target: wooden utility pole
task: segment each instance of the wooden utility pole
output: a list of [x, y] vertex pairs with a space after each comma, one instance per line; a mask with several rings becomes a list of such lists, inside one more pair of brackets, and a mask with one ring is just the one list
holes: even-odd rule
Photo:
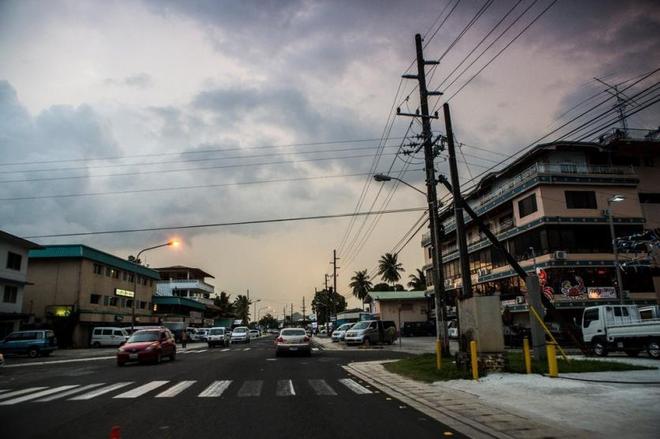
[[336, 255], [336, 250], [333, 250], [333, 259], [331, 263], [333, 266], [333, 290], [331, 295], [332, 313], [336, 318], [336, 302], [334, 296], [336, 294], [338, 294], [337, 289], [337, 269], [341, 267], [337, 267], [337, 260], [339, 259]]
[[302, 308], [303, 320], [303, 324], [304, 324], [306, 316], [305, 309], [305, 298], [303, 295], [302, 302]]

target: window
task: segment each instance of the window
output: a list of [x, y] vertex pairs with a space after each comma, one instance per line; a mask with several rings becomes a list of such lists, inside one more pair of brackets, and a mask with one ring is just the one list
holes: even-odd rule
[[116, 297], [109, 297], [109, 305], [112, 306], [118, 306], [118, 298]]
[[4, 294], [3, 301], [6, 303], [17, 303], [18, 289], [16, 286], [12, 286], [6, 285], [4, 289]]
[[112, 330], [110, 329], [103, 329], [102, 331], [102, 335], [112, 335]]
[[139, 308], [141, 309], [145, 309], [147, 305], [147, 302], [143, 301], [140, 301], [139, 304]]
[[101, 269], [103, 268], [102, 265], [98, 264], [95, 264], [93, 265], [94, 273], [97, 274], [101, 275], [103, 270]]
[[12, 252], [8, 252], [8, 255], [6, 268], [16, 270], [20, 270], [21, 266], [22, 256], [18, 254]]
[[112, 269], [110, 267], [106, 267], [106, 276], [110, 277], [112, 272]]
[[124, 298], [119, 298], [118, 301], [118, 306], [123, 308], [124, 306], [125, 308], [126, 300], [125, 298]]
[[134, 282], [134, 277], [135, 275], [131, 273], [129, 274], [128, 275], [128, 281], [130, 282]]
[[91, 294], [90, 297], [90, 303], [93, 304], [98, 304], [100, 303], [101, 295], [97, 294]]
[[597, 205], [595, 193], [594, 191], [565, 191], [566, 205], [568, 209], [597, 209]]
[[101, 332], [102, 330], [98, 328], [96, 328], [95, 330], [94, 328], [93, 335], [101, 335]]
[[110, 297], [108, 296], [103, 296], [103, 305], [105, 306], [109, 306], [110, 304]]
[[123, 281], [126, 281], [127, 279], [127, 272], [124, 271], [123, 274], [123, 278], [122, 276]]
[[536, 193], [529, 196], [519, 201], [518, 202], [519, 215], [521, 218], [531, 214], [537, 211]]
[[113, 334], [116, 336], [122, 336], [125, 335], [121, 332], [123, 331], [118, 330], [114, 330]]
[[149, 282], [149, 286], [152, 287], [153, 287], [153, 279], [150, 279]]
[[504, 231], [509, 229], [513, 227], [513, 215], [514, 214], [510, 213], [499, 218], [498, 222], [499, 226], [499, 232]]
[[133, 299], [127, 299], [126, 302], [126, 307], [131, 308], [133, 307]]
[[639, 199], [640, 203], [645, 204], [660, 204], [660, 193], [639, 193]]
[[432, 246], [430, 246], [427, 248], [428, 254], [428, 258], [431, 259], [432, 259], [432, 253], [433, 251]]
[[584, 314], [583, 327], [585, 328], [589, 327], [589, 326], [592, 321], [596, 321], [599, 320], [598, 311], [598, 309], [587, 309]]
[[110, 268], [108, 269], [110, 274], [109, 275], [110, 277], [118, 279], [120, 275], [120, 271], [113, 268]]
[[143, 285], [145, 285], [146, 287], [147, 283], [147, 279], [145, 276], [142, 281]]

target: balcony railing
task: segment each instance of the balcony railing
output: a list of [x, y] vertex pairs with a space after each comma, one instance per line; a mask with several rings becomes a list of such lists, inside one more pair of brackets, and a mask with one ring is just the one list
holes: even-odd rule
[[177, 289], [180, 290], [200, 290], [204, 291], [208, 293], [214, 293], [214, 286], [207, 283], [202, 280], [196, 279], [175, 279], [167, 281], [162, 281], [158, 282], [159, 286], [167, 288], [173, 290]]

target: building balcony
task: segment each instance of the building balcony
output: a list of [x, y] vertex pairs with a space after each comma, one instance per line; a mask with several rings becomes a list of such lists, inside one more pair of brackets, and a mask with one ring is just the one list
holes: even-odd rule
[[177, 279], [175, 280], [161, 281], [157, 282], [157, 295], [170, 296], [175, 295], [173, 292], [177, 290], [200, 291], [206, 294], [215, 294], [214, 286], [207, 283], [202, 280], [196, 279]]

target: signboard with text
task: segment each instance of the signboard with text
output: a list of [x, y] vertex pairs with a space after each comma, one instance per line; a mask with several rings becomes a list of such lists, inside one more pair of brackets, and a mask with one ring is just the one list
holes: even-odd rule
[[616, 288], [612, 287], [587, 287], [587, 294], [589, 299], [613, 299], [617, 298]]
[[133, 291], [116, 288], [115, 291], [115, 295], [118, 296], [133, 298], [135, 294]]

